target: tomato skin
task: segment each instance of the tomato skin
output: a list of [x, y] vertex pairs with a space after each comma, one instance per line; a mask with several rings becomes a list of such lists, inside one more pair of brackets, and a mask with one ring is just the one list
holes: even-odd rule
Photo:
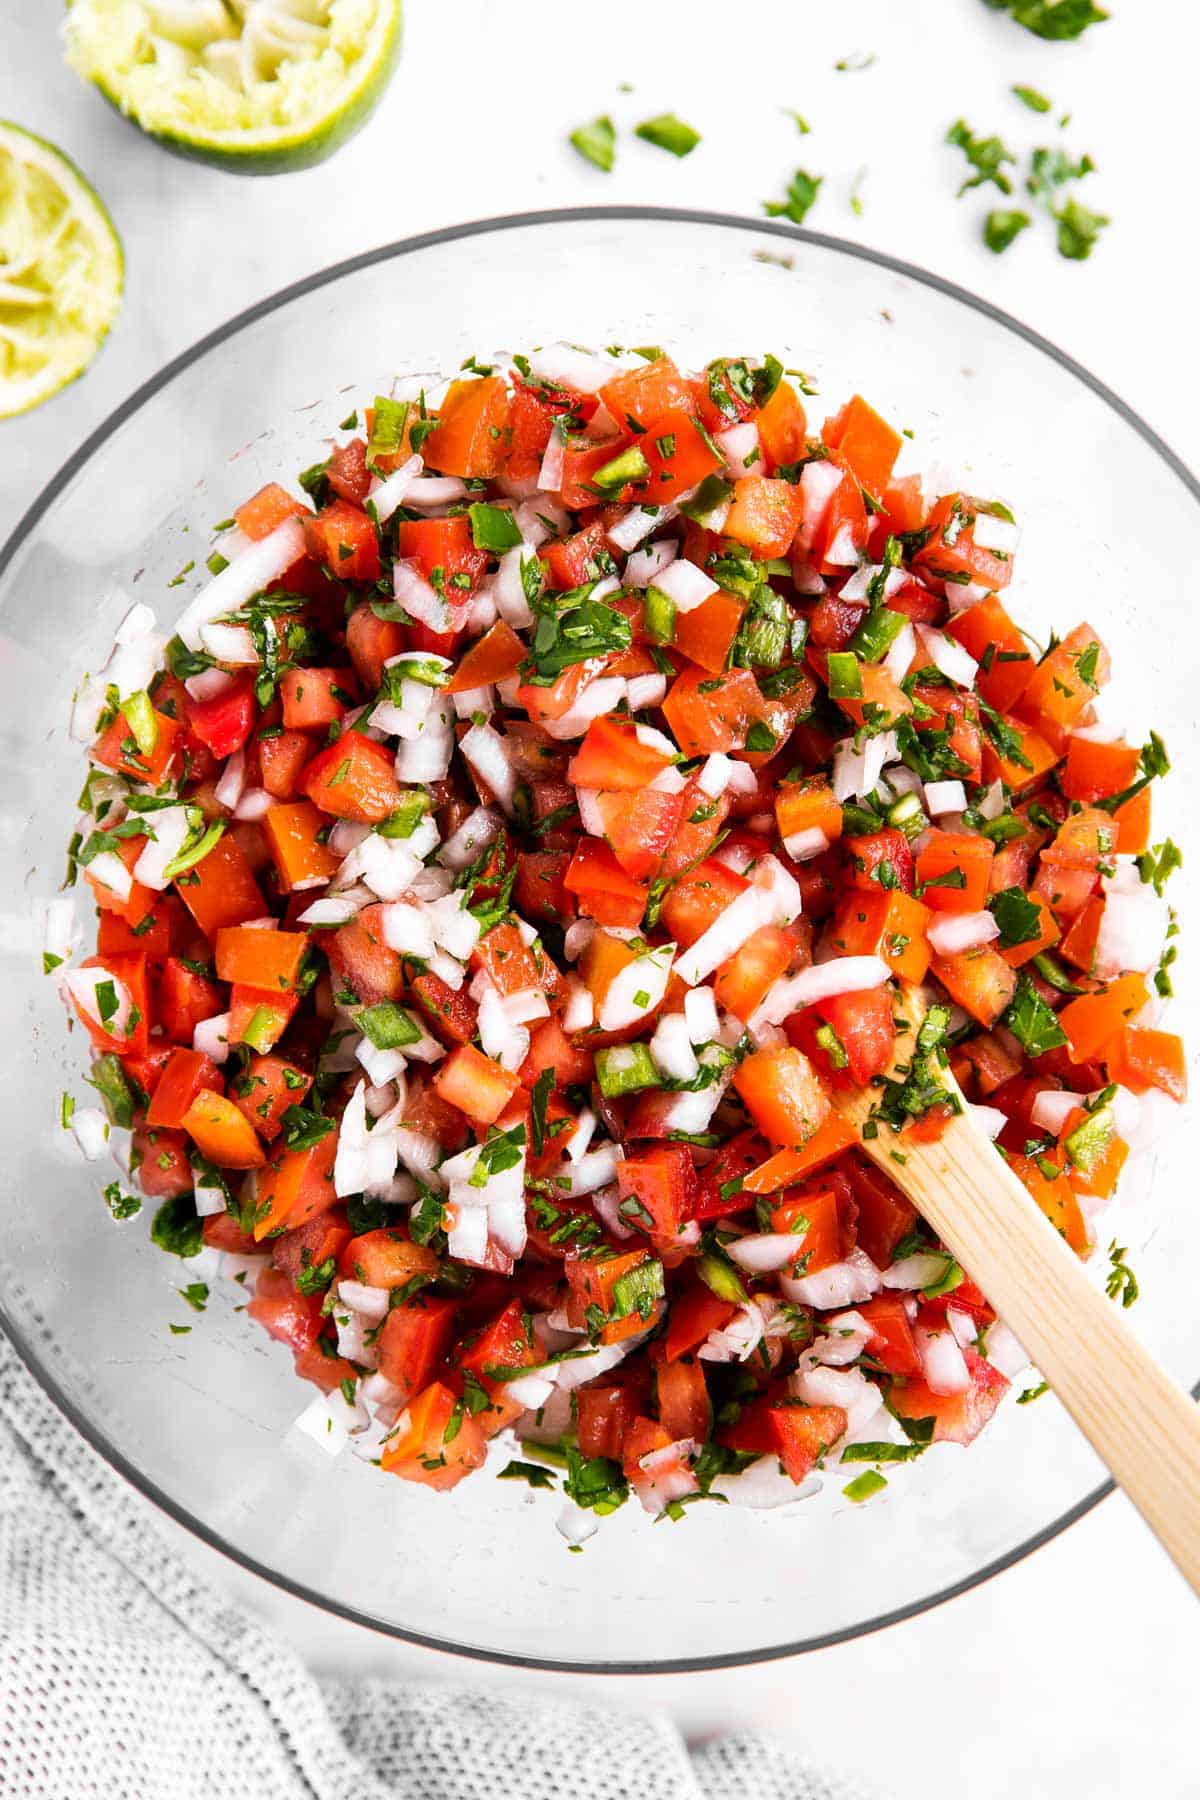
[[847, 1073], [856, 1085], [866, 1084], [889, 1068], [893, 1059], [895, 1044], [895, 1031], [891, 995], [887, 986], [875, 989], [833, 996], [817, 1003], [816, 1010], [833, 1028], [845, 1051], [848, 1060]]
[[848, 1422], [845, 1410], [835, 1406], [789, 1406], [764, 1397], [745, 1406], [737, 1422], [718, 1431], [718, 1440], [731, 1448], [778, 1456], [790, 1478], [799, 1485], [812, 1472], [822, 1454], [845, 1434]]
[[822, 436], [826, 444], [840, 452], [858, 480], [873, 496], [880, 497], [887, 487], [903, 441], [900, 434], [887, 424], [861, 396], [855, 395], [822, 427]]
[[915, 872], [912, 849], [906, 837], [899, 830], [887, 828], [879, 832], [862, 836], [848, 836], [842, 839], [849, 881], [853, 887], [869, 894], [885, 888], [895, 888], [907, 895], [914, 894]]
[[504, 436], [508, 412], [508, 401], [504, 377], [493, 376], [453, 382], [438, 412], [436, 428], [428, 435], [422, 451], [427, 467], [464, 478], [491, 478], [501, 472], [504, 458]]
[[187, 1151], [187, 1139], [182, 1131], [147, 1125], [134, 1129], [131, 1142], [132, 1160], [137, 1161], [136, 1180], [145, 1195], [153, 1199], [172, 1198], [191, 1191], [194, 1179]]
[[568, 778], [576, 787], [637, 792], [654, 780], [670, 764], [670, 758], [659, 749], [641, 742], [634, 724], [604, 716], [593, 721], [568, 766]]
[[395, 775], [393, 754], [383, 746], [351, 730], [317, 754], [305, 767], [301, 782], [304, 794], [324, 813], [365, 823], [380, 823], [396, 810], [401, 798], [400, 788]]
[[369, 602], [363, 602], [352, 611], [346, 625], [346, 648], [356, 672], [365, 689], [375, 692], [382, 685], [384, 664], [390, 658], [401, 654], [405, 645], [405, 628], [398, 623], [377, 618]]
[[370, 488], [371, 472], [367, 466], [365, 440], [357, 437], [334, 448], [329, 459], [326, 475], [330, 485], [340, 498], [359, 507], [363, 507]]
[[622, 1203], [622, 1217], [644, 1231], [664, 1237], [676, 1236], [692, 1215], [696, 1182], [695, 1169], [687, 1147], [679, 1144], [655, 1144], [639, 1148], [636, 1155], [628, 1155], [617, 1163], [617, 1181]]
[[309, 555], [326, 569], [337, 581], [372, 582], [378, 580], [380, 573], [379, 549], [375, 526], [365, 512], [339, 498], [328, 505], [317, 515], [304, 521], [305, 540]]
[[580, 1451], [586, 1457], [605, 1457], [618, 1462], [622, 1460], [625, 1438], [638, 1414], [638, 1397], [630, 1387], [622, 1385], [603, 1385], [594, 1382], [577, 1390], [577, 1434]]
[[594, 839], [582, 838], [563, 878], [566, 889], [576, 897], [580, 912], [602, 924], [633, 928], [641, 923], [649, 895], [648, 884], [635, 878], [623, 868], [610, 848]]
[[380, 1372], [406, 1395], [418, 1392], [431, 1380], [437, 1367], [444, 1361], [452, 1341], [458, 1309], [454, 1300], [419, 1293], [388, 1312], [379, 1341]]
[[290, 517], [309, 514], [309, 509], [304, 502], [290, 495], [278, 484], [273, 482], [267, 484], [235, 511], [234, 518], [238, 527], [247, 538], [257, 541], [267, 536]]
[[259, 1272], [253, 1297], [246, 1310], [270, 1335], [298, 1352], [309, 1349], [321, 1332], [321, 1296], [304, 1296], [299, 1294], [288, 1276], [273, 1266]]
[[243, 676], [223, 692], [206, 701], [188, 701], [188, 728], [215, 757], [222, 760], [244, 747], [249, 737], [256, 711], [253, 676]]
[[475, 548], [468, 516], [461, 515], [443, 519], [403, 520], [398, 529], [398, 553], [401, 559], [412, 562], [428, 582], [435, 582], [435, 571], [441, 570], [440, 580], [448, 601], [454, 606], [467, 599], [487, 564], [487, 553]]

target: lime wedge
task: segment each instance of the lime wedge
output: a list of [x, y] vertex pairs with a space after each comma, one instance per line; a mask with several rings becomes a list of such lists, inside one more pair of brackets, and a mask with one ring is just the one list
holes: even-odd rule
[[365, 122], [389, 79], [399, 46], [402, 0], [70, 0], [65, 36], [67, 62], [133, 122], [172, 151], [238, 172], [271, 173], [306, 167], [323, 159]]
[[119, 310], [123, 281], [122, 246], [102, 201], [77, 169], [56, 147], [11, 123], [0, 120], [0, 419], [22, 413], [41, 403], [79, 376], [92, 360]]

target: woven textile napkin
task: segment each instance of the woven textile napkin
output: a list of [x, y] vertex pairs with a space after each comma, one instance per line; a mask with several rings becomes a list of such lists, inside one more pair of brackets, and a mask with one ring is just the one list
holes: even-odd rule
[[670, 1721], [554, 1699], [442, 1685], [377, 1681], [319, 1684], [286, 1646], [196, 1578], [159, 1537], [151, 1506], [115, 1475], [50, 1404], [0, 1335], [0, 1796], [8, 1800], [569, 1800], [576, 1794], [595, 1800], [854, 1800], [849, 1791], [764, 1738], [736, 1732], [690, 1752]]

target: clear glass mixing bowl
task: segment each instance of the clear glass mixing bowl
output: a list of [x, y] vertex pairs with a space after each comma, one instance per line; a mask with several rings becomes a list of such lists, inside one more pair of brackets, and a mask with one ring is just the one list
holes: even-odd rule
[[[797, 1652], [884, 1625], [982, 1580], [1062, 1529], [1101, 1497], [1103, 1471], [1053, 1399], [1005, 1411], [970, 1452], [938, 1448], [863, 1508], [827, 1495], [777, 1514], [708, 1506], [655, 1526], [631, 1503], [576, 1556], [554, 1531], [555, 1499], [475, 1479], [446, 1498], [391, 1480], [348, 1455], [332, 1462], [287, 1429], [305, 1402], [286, 1355], [232, 1308], [240, 1293], [219, 1282], [203, 1319], [182, 1311], [180, 1265], [149, 1245], [146, 1218], [116, 1227], [97, 1192], [104, 1181], [56, 1124], [64, 1083], [82, 1095], [80, 1038], [68, 1039], [53, 983], [41, 977], [31, 905], [59, 883], [82, 765], [65, 725], [77, 675], [101, 660], [132, 594], [172, 618], [202, 574], [211, 526], [260, 485], [318, 460], [322, 438], [399, 372], [454, 370], [466, 356], [564, 337], [585, 344], [668, 342], [690, 360], [768, 349], [816, 377], [815, 421], [857, 388], [916, 439], [913, 462], [938, 482], [1005, 498], [1025, 527], [1015, 594], [1023, 623], [1065, 627], [1088, 616], [1114, 652], [1113, 715], [1163, 732], [1179, 772], [1161, 796], [1159, 824], [1192, 849], [1173, 896], [1184, 924], [1196, 914], [1198, 733], [1192, 572], [1199, 490], [1179, 461], [1112, 394], [1044, 341], [984, 303], [919, 271], [834, 240], [749, 221], [631, 209], [599, 209], [471, 224], [394, 245], [315, 276], [236, 319], [164, 370], [114, 415], [35, 503], [0, 558], [0, 826], [4, 848], [0, 948], [10, 1067], [0, 1086], [0, 1321], [39, 1380], [113, 1466], [200, 1536], [283, 1588], [402, 1638], [529, 1665], [644, 1671], [703, 1667]], [[1135, 1186], [1122, 1241], [1140, 1243], [1138, 1327], [1181, 1380], [1200, 1373], [1200, 1320], [1193, 1271], [1199, 1240], [1186, 1134], [1176, 1134]], [[1200, 1042], [1196, 981], [1185, 968], [1180, 1022]], [[168, 1319], [192, 1323], [188, 1337], [170, 1336]], [[201, 573], [167, 585], [192, 560]]]

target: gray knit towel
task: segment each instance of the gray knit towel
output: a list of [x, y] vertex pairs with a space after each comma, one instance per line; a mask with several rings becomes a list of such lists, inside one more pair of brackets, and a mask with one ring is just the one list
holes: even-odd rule
[[521, 1693], [382, 1681], [318, 1684], [290, 1650], [191, 1574], [159, 1536], [150, 1505], [114, 1475], [49, 1402], [0, 1335], [0, 1795], [5, 1800], [574, 1800], [755, 1800], [855, 1800], [851, 1792], [764, 1737], [742, 1732], [717, 1738], [690, 1752], [669, 1720]]

